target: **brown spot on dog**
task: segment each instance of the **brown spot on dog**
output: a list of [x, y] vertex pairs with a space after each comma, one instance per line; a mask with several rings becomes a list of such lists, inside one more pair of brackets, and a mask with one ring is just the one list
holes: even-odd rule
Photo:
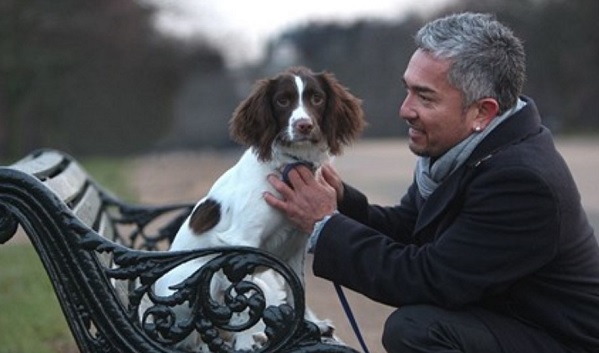
[[221, 216], [221, 208], [220, 204], [216, 201], [212, 199], [208, 199], [198, 205], [191, 216], [189, 224], [190, 224], [190, 227], [197, 236], [211, 229], [219, 223]]

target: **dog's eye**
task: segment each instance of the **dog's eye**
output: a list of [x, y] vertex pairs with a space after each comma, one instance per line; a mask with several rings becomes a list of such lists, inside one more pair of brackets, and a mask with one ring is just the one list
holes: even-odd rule
[[322, 95], [318, 94], [313, 94], [311, 98], [311, 103], [314, 105], [320, 105], [324, 102], [324, 98]]
[[285, 108], [289, 106], [290, 104], [290, 99], [281, 97], [276, 99], [276, 104], [280, 107]]

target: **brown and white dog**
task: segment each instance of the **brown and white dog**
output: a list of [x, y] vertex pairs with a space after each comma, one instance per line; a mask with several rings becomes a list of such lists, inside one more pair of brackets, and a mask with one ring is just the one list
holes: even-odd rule
[[[230, 134], [235, 141], [249, 147], [238, 162], [218, 179], [205, 197], [199, 201], [177, 234], [172, 244], [171, 251], [226, 246], [248, 246], [263, 249], [275, 255], [290, 266], [303, 282], [303, 272], [306, 244], [308, 236], [292, 226], [285, 216], [267, 204], [263, 199], [264, 191], [278, 194], [267, 180], [267, 176], [274, 173], [281, 175], [288, 165], [300, 162], [310, 165], [316, 173], [320, 165], [341, 152], [343, 146], [353, 141], [360, 133], [365, 125], [361, 101], [354, 96], [329, 73], [314, 73], [305, 67], [294, 67], [272, 78], [260, 80], [255, 85], [252, 93], [236, 109], [230, 122]], [[155, 294], [166, 295], [172, 293], [171, 286], [181, 282], [195, 272], [205, 263], [198, 260], [179, 266], [165, 275], [155, 285]], [[231, 338], [231, 343], [237, 349], [249, 349], [256, 345], [255, 335], [237, 335]], [[269, 287], [277, 282], [267, 274], [256, 278], [263, 283], [266, 297], [282, 299], [275, 293], [268, 293]], [[323, 332], [331, 333], [333, 327], [326, 321], [320, 321], [307, 309], [306, 319], [315, 322]], [[213, 285], [213, 292], [223, 290], [223, 286]], [[185, 345], [202, 344], [197, 337], [193, 344], [188, 340]]]

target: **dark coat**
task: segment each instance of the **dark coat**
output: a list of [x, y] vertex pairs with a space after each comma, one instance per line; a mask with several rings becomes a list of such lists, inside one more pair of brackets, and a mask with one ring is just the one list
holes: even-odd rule
[[413, 304], [429, 304], [455, 309], [466, 306], [480, 307], [490, 315], [480, 315], [500, 340], [506, 353], [519, 353], [517, 329], [503, 325], [493, 318], [498, 314], [509, 316], [527, 324], [540, 327], [575, 352], [599, 352], [599, 247], [581, 204], [580, 196], [568, 167], [556, 149], [550, 132], [541, 125], [539, 114], [532, 100], [525, 98], [527, 106], [501, 124], [479, 144], [466, 163], [445, 180], [426, 201], [421, 197], [414, 182], [398, 206], [390, 207], [371, 206], [364, 195], [346, 184], [343, 203], [339, 205], [340, 214], [333, 216], [326, 224], [315, 247], [313, 269], [315, 274], [357, 291], [379, 302], [396, 307]]

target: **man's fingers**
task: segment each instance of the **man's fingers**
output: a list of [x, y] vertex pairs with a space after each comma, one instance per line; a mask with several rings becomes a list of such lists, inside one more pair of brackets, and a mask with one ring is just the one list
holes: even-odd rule
[[333, 184], [334, 181], [336, 177], [336, 174], [332, 166], [328, 164], [324, 164], [321, 169], [321, 174], [323, 177], [329, 184]]
[[300, 188], [304, 185], [309, 184], [314, 181], [314, 177], [311, 170], [307, 166], [299, 165], [291, 170], [288, 174], [289, 181], [293, 188], [294, 189]]
[[267, 178], [273, 187], [281, 194], [281, 198], [277, 197], [272, 193], [266, 190], [263, 194], [263, 197], [266, 203], [273, 207], [282, 211], [286, 213], [288, 212], [288, 207], [287, 200], [293, 195], [293, 191], [286, 183], [279, 179], [279, 177], [271, 173]]
[[343, 183], [339, 175], [332, 165], [328, 164], [324, 164], [321, 169], [321, 173], [322, 177], [327, 184], [334, 188], [337, 194], [337, 199], [342, 201], [343, 197]]
[[266, 203], [284, 213], [291, 222], [299, 229], [307, 233], [311, 232], [315, 222], [325, 215], [330, 214], [336, 209], [335, 189], [325, 182], [316, 179], [309, 168], [300, 166], [289, 171], [288, 175], [289, 185], [274, 174], [268, 176], [268, 181], [277, 192], [264, 192], [263, 197]]
[[295, 168], [305, 182], [307, 183], [312, 180], [314, 180], [314, 175], [312, 171], [307, 166], [301, 165]]
[[284, 209], [286, 205], [284, 201], [279, 199], [271, 193], [269, 192], [264, 192], [263, 197], [266, 203], [273, 207], [277, 209], [283, 210]]
[[267, 178], [270, 183], [283, 197], [285, 199], [292, 195], [293, 191], [289, 185], [288, 185], [277, 176], [273, 174], [272, 174], [267, 177]]

